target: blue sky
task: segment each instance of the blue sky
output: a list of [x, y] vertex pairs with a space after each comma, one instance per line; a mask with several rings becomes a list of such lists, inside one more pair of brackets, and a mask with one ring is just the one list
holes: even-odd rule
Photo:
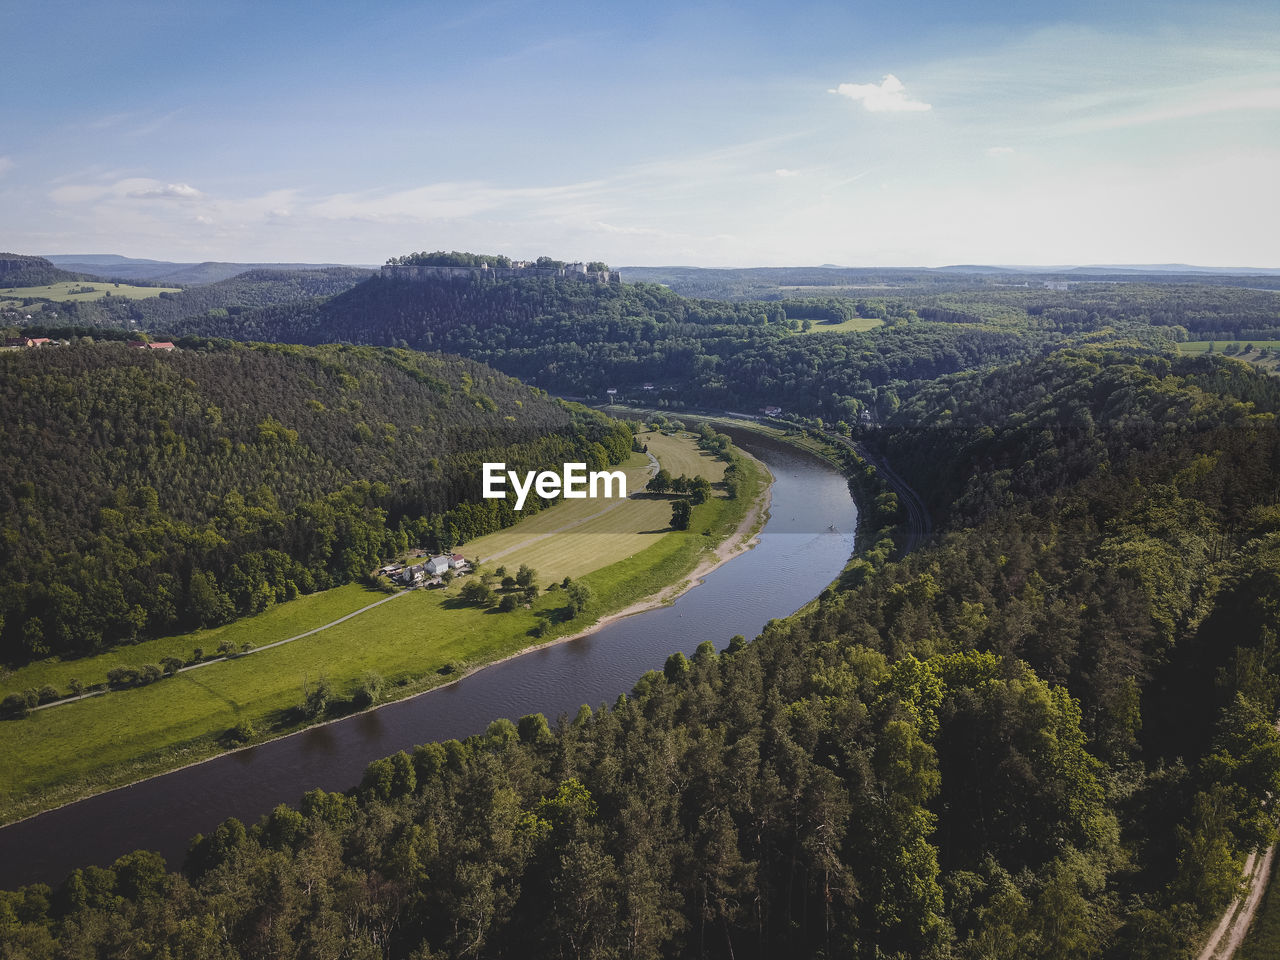
[[1280, 8], [1273, 4], [866, 2], [681, 4], [379, 3], [365, 9], [334, 3], [3, 2], [5, 121], [0, 127], [0, 249], [31, 253], [103, 253], [181, 260], [378, 262], [409, 250], [444, 248], [642, 264], [746, 265], [1168, 262], [1280, 268]]

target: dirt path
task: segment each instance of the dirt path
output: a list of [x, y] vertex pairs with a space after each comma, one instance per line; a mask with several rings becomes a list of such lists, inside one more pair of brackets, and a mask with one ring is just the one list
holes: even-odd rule
[[1198, 960], [1230, 960], [1243, 942], [1268, 885], [1276, 849], [1274, 844], [1260, 857], [1251, 853], [1245, 865], [1246, 892], [1229, 906], [1204, 948], [1198, 956]]
[[[1260, 859], [1255, 853], [1247, 858], [1244, 869], [1245, 891], [1230, 904], [1199, 955], [1197, 960], [1231, 960], [1244, 940], [1270, 881], [1272, 866], [1277, 850], [1277, 844], [1273, 844]], [[1280, 733], [1280, 721], [1276, 722], [1276, 729]]]
[[[202, 668], [232, 659], [237, 659], [280, 646], [308, 637], [342, 623], [405, 594], [410, 591], [404, 590], [378, 600], [359, 609], [320, 626], [288, 638], [259, 646], [233, 656], [219, 656], [181, 667], [173, 673], [181, 673]], [[32, 710], [41, 710], [109, 693], [111, 688], [104, 688], [35, 706]]]

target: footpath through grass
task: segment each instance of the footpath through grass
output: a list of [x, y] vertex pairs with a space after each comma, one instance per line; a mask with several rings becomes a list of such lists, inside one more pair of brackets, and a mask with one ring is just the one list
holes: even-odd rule
[[[497, 536], [515, 536], [506, 559], [486, 562], [483, 567], [533, 565], [544, 587], [567, 576], [586, 585], [592, 596], [578, 616], [570, 617], [566, 590], [543, 590], [531, 605], [506, 612], [461, 601], [462, 578], [446, 590], [416, 590], [302, 640], [134, 687], [37, 711], [22, 720], [0, 721], [0, 820], [8, 822], [69, 801], [216, 754], [231, 745], [230, 730], [248, 723], [255, 742], [356, 710], [354, 697], [371, 671], [383, 680], [382, 700], [397, 699], [449, 681], [474, 668], [540, 643], [582, 631], [597, 620], [680, 583], [740, 526], [768, 486], [767, 471], [749, 459], [742, 464], [740, 497], [730, 501], [719, 488], [707, 502], [695, 507], [688, 531], [670, 531], [671, 499], [642, 495], [580, 525], [587, 545], [565, 551], [558, 541], [578, 534], [550, 532], [596, 512], [611, 501], [566, 501]], [[223, 642], [261, 646], [326, 624], [385, 595], [352, 584], [299, 599], [227, 626], [147, 642], [78, 661], [32, 664], [4, 680], [5, 691], [50, 683], [62, 689], [72, 676], [88, 684], [104, 679], [111, 666], [155, 661], [169, 654], [187, 660], [196, 646], [212, 655]], [[695, 466], [707, 479], [722, 462], [705, 458], [689, 438], [646, 437], [650, 447], [676, 475]], [[328, 710], [310, 719], [300, 713], [304, 685], [313, 687], [323, 676], [333, 690]], [[460, 548], [467, 555], [485, 557], [483, 540]]]

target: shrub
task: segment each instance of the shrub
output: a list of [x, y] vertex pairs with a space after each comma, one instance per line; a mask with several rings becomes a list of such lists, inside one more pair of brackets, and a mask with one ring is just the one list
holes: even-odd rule
[[235, 745], [246, 743], [252, 740], [257, 734], [256, 730], [250, 720], [246, 719], [240, 721], [234, 726], [229, 729], [226, 734], [226, 739], [230, 744]]
[[304, 682], [303, 687], [303, 700], [300, 709], [304, 716], [310, 719], [314, 719], [322, 715], [327, 707], [332, 693], [331, 686], [328, 680], [323, 676], [312, 686]]
[[29, 712], [25, 697], [17, 692], [6, 696], [0, 704], [0, 711], [6, 718], [19, 719], [25, 717]]
[[38, 690], [37, 697], [39, 703], [49, 703], [61, 699], [61, 694], [53, 685], [44, 685]]
[[107, 683], [113, 687], [126, 687], [137, 683], [139, 679], [139, 673], [138, 668], [131, 666], [119, 666], [107, 670]]
[[359, 707], [367, 707], [377, 702], [383, 690], [384, 680], [380, 675], [373, 671], [366, 671], [362, 677], [358, 688], [353, 698], [355, 704]]
[[164, 674], [161, 668], [157, 664], [149, 663], [139, 668], [140, 682], [144, 684], [152, 683], [162, 678]]
[[161, 666], [166, 674], [171, 675], [175, 674], [183, 665], [182, 659], [172, 656], [167, 656], [161, 660]]

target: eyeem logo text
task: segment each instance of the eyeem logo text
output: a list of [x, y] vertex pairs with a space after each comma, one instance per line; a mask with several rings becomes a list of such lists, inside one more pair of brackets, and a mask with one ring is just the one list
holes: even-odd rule
[[626, 497], [626, 477], [622, 471], [593, 471], [588, 473], [586, 463], [564, 463], [562, 474], [551, 471], [528, 471], [522, 481], [515, 471], [507, 471], [505, 462], [484, 462], [483, 467], [483, 497], [487, 499], [504, 499], [507, 495], [506, 486], [509, 481], [516, 494], [514, 510], [521, 511], [531, 489], [544, 499], [551, 499], [560, 496], [570, 499]]

